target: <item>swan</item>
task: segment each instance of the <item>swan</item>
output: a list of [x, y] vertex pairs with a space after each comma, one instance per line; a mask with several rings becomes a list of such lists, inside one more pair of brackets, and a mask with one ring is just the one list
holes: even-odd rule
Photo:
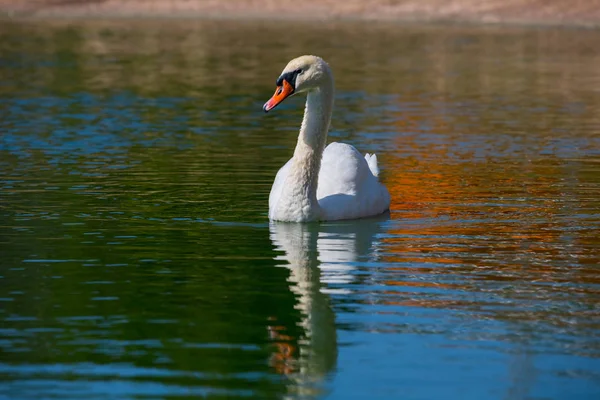
[[381, 214], [389, 210], [390, 196], [386, 187], [378, 179], [379, 171], [376, 154], [367, 154], [363, 157], [352, 145], [334, 142], [325, 147], [333, 108], [334, 90], [333, 74], [328, 64], [320, 57], [308, 55], [295, 58], [289, 62], [277, 80], [275, 93], [263, 106], [264, 112], [269, 112], [288, 97], [300, 93], [307, 93], [307, 97], [304, 115], [293, 157], [278, 171], [269, 196], [269, 219], [278, 221], [301, 222], [320, 220], [325, 221], [362, 218]]

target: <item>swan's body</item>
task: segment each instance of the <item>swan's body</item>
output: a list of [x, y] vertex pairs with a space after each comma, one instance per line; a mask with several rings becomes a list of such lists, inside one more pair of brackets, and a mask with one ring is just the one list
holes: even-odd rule
[[378, 180], [377, 160], [375, 155], [368, 154], [364, 157], [351, 145], [334, 142], [327, 146], [323, 154], [318, 179], [316, 198], [318, 206], [318, 212], [315, 216], [309, 202], [303, 202], [304, 197], [285, 189], [294, 159], [289, 160], [279, 171], [272, 187], [269, 199], [269, 217], [273, 220], [294, 221], [355, 219], [380, 214], [389, 209], [390, 199], [388, 191]]
[[308, 91], [304, 117], [293, 157], [278, 172], [271, 190], [269, 201], [269, 216], [270, 220], [301, 222], [305, 221], [355, 219], [381, 214], [389, 209], [390, 197], [388, 190], [378, 180], [379, 173], [376, 156], [367, 154], [364, 158], [351, 144], [333, 143], [325, 147], [333, 106], [334, 85], [332, 75], [328, 65], [320, 58], [313, 56], [303, 56], [289, 62], [277, 82], [278, 88], [274, 96], [264, 106], [265, 111], [269, 111], [291, 94]]

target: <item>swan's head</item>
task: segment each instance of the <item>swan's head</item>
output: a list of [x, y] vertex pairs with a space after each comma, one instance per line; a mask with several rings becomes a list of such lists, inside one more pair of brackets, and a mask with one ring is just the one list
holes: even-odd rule
[[307, 92], [316, 89], [332, 78], [328, 64], [318, 56], [306, 55], [291, 60], [284, 69], [276, 82], [277, 87], [273, 96], [263, 105], [263, 110], [267, 112], [274, 108], [289, 96], [298, 93]]

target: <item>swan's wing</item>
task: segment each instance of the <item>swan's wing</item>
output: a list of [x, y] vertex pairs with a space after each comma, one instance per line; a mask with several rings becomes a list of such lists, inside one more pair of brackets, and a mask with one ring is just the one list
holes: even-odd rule
[[379, 176], [379, 170], [377, 158], [376, 154], [371, 154], [367, 153], [366, 155], [365, 153], [365, 158], [369, 167], [369, 168], [374, 176], [377, 177]]
[[319, 178], [317, 197], [324, 214], [324, 218], [330, 220], [361, 218], [380, 214], [389, 209], [390, 201], [390, 196], [386, 187], [380, 183], [377, 176], [379, 172], [376, 155], [362, 156], [353, 146], [334, 142], [329, 145], [324, 151]]
[[271, 190], [269, 197], [269, 217], [271, 217], [273, 210], [279, 201], [288, 173], [292, 161], [291, 159], [282, 167], [281, 167], [276, 176], [273, 184]]
[[358, 151], [355, 147], [347, 144], [334, 142], [327, 146], [323, 154], [321, 169], [319, 175], [319, 181], [317, 198], [321, 198], [334, 194], [345, 194], [352, 195], [356, 194], [357, 190], [366, 179], [374, 178], [367, 161]]

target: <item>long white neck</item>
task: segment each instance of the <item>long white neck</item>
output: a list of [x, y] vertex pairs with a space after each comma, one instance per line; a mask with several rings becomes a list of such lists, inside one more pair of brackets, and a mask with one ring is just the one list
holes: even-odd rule
[[333, 105], [334, 92], [332, 78], [318, 88], [310, 91], [307, 98], [304, 116], [290, 168], [282, 195], [283, 204], [279, 205], [285, 209], [280, 210], [288, 214], [285, 219], [292, 221], [306, 221], [318, 219], [320, 215], [320, 210], [317, 198], [318, 179], [322, 156], [327, 139]]

